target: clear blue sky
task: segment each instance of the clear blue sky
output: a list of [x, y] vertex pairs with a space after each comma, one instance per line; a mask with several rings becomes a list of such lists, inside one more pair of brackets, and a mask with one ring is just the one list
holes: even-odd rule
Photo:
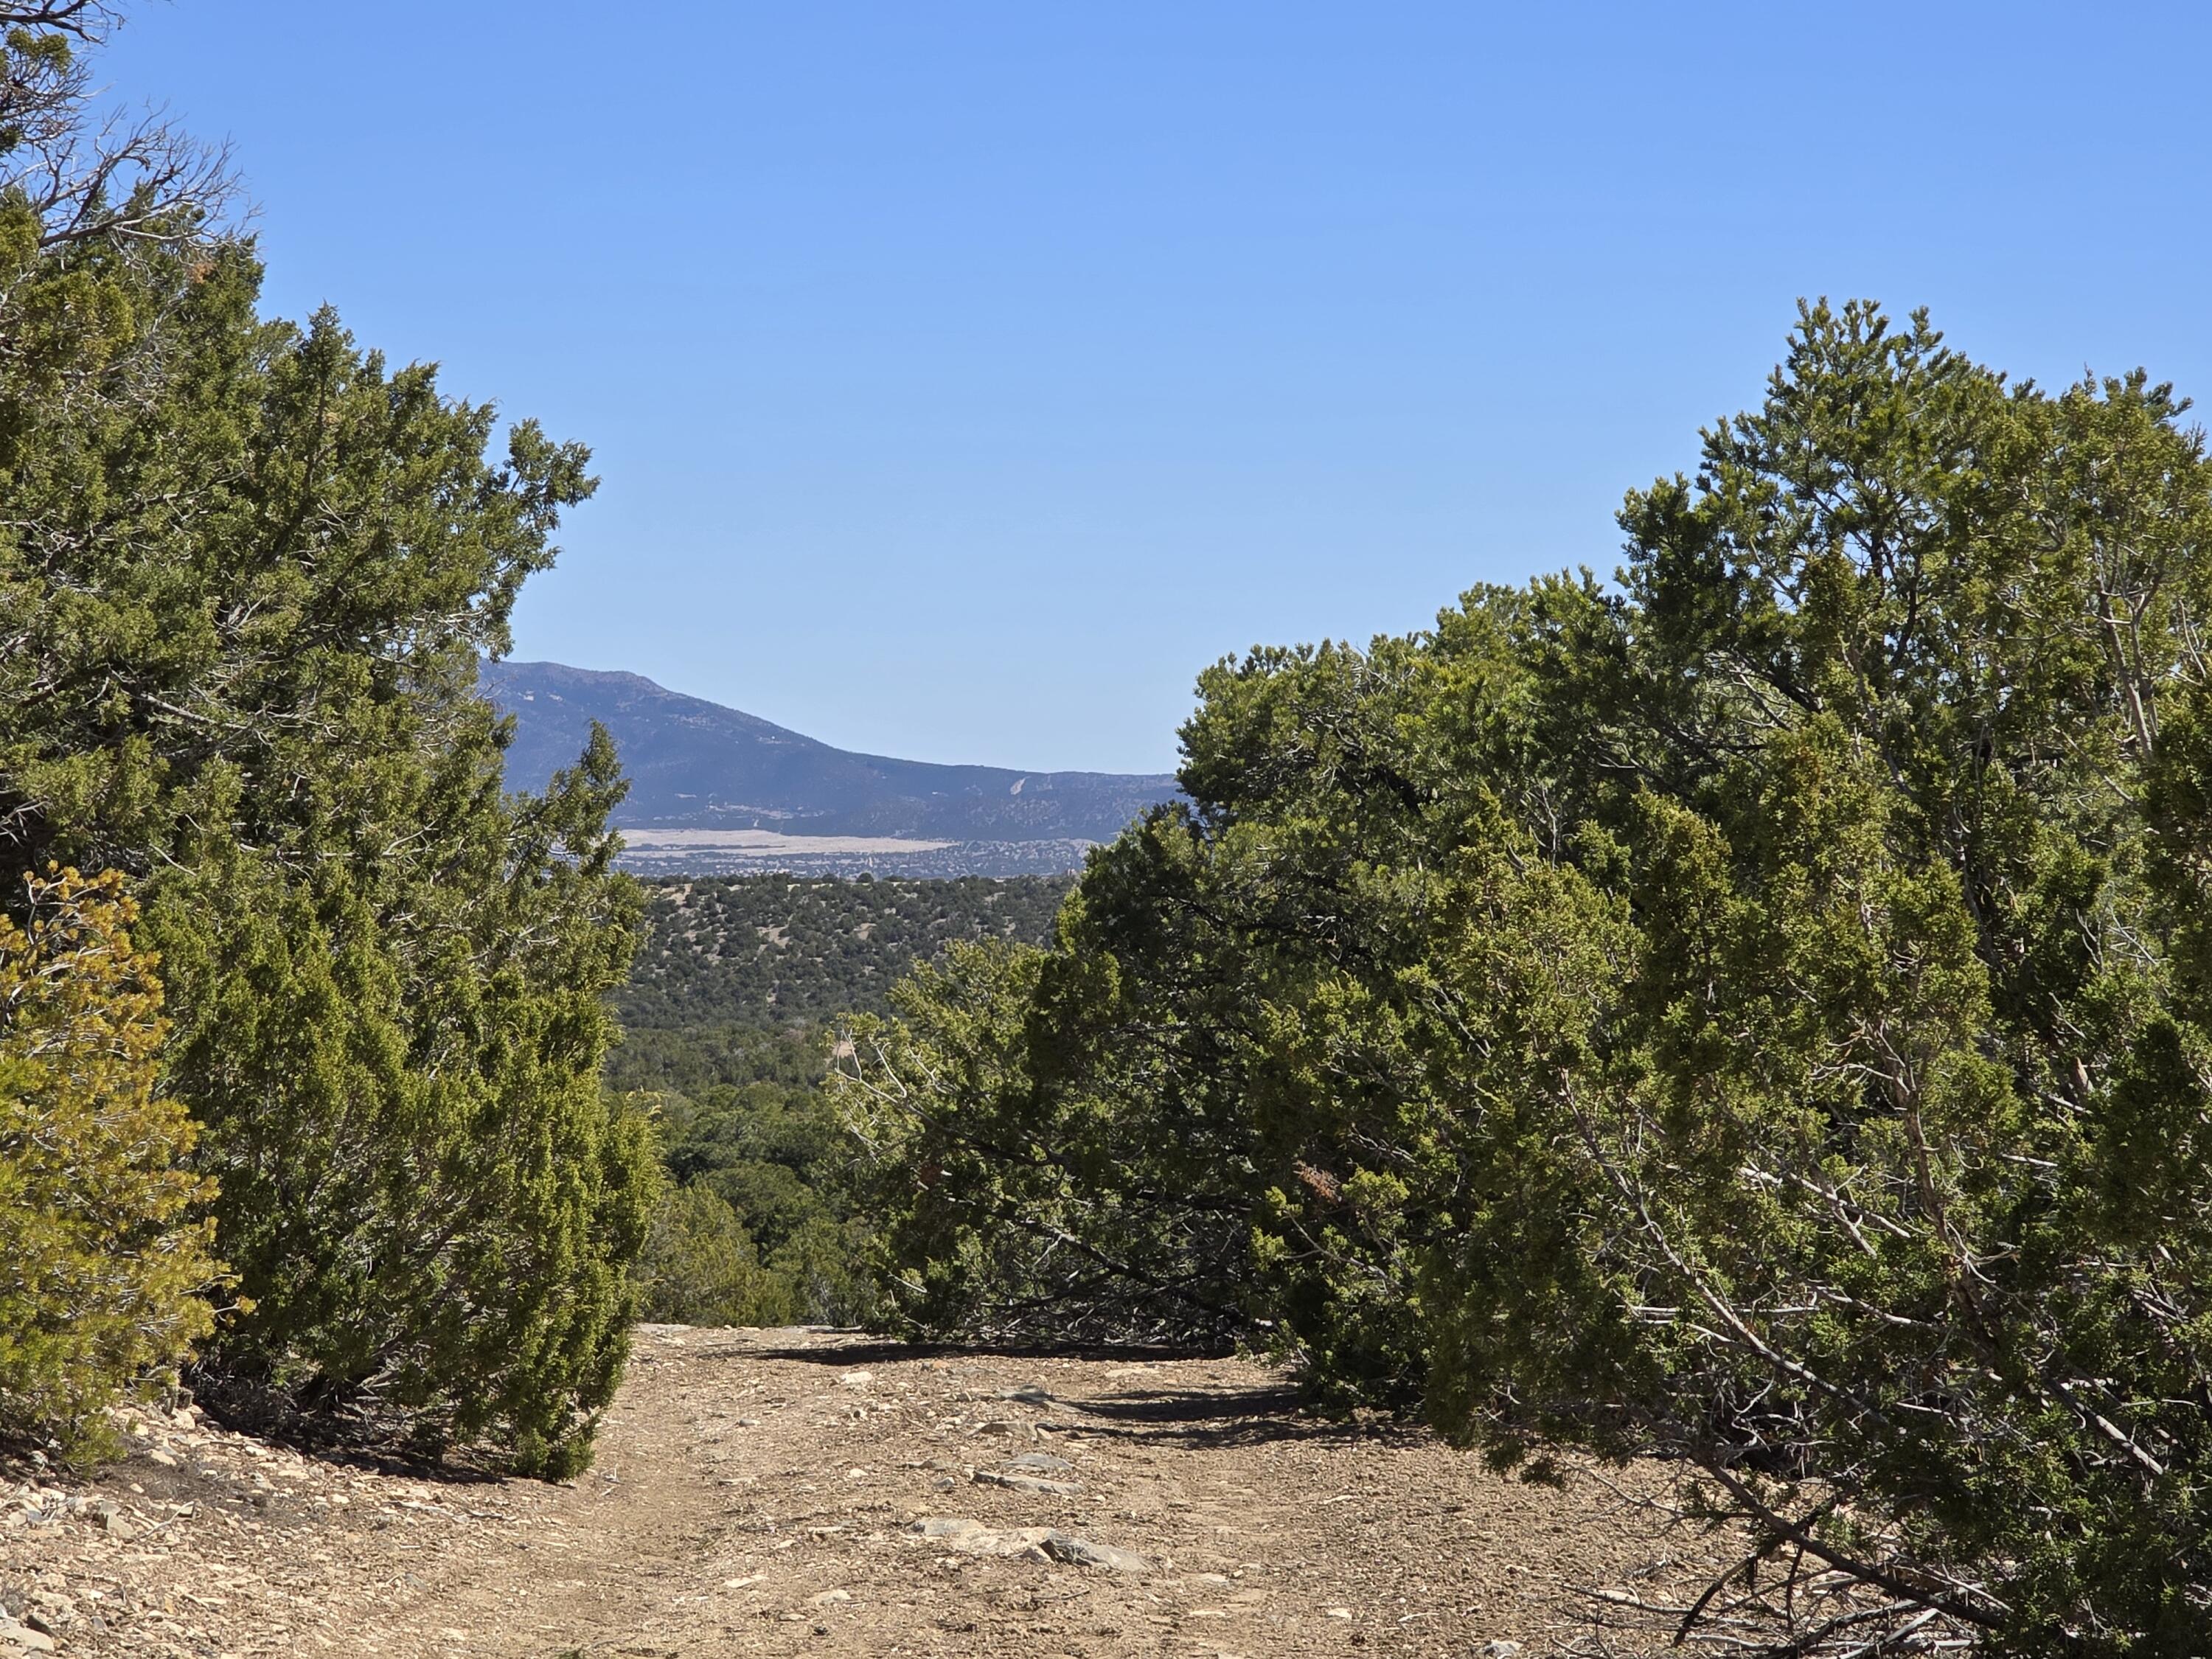
[[1956, 345], [2045, 380], [2138, 365], [2212, 396], [2207, 91], [2212, 13], [2199, 6], [1118, 3], [572, 5], [549, 0], [177, 0], [139, 9], [104, 62], [117, 94], [163, 99], [197, 131], [233, 139], [260, 211], [271, 305], [295, 315], [331, 301], [367, 343], [444, 363], [447, 386], [592, 444], [604, 484], [520, 610], [517, 655], [633, 670], [852, 748], [1035, 768], [1166, 769], [1199, 667], [1251, 644], [1419, 628], [1469, 583], [1618, 558], [1613, 513], [1625, 489], [1692, 462], [1697, 426], [1755, 398], [1802, 294], [1929, 305]]

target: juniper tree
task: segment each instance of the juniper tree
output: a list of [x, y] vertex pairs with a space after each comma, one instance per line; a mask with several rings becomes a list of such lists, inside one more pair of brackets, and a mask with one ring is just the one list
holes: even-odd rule
[[908, 1306], [953, 1324], [1036, 1289], [1042, 1265], [1088, 1260], [1106, 1282], [1060, 1285], [1133, 1326], [1162, 1310], [1192, 1331], [1191, 1285], [1336, 1398], [1422, 1394], [1440, 1427], [1540, 1478], [1563, 1450], [1668, 1456], [1697, 1474], [1690, 1502], [1747, 1540], [1749, 1559], [1675, 1614], [1731, 1642], [1876, 1652], [1963, 1641], [2037, 1653], [2197, 1652], [2211, 1638], [2204, 1285], [2212, 1281], [2205, 888], [2212, 872], [2212, 701], [2203, 643], [2212, 603], [2212, 469], [2179, 397], [2141, 374], [2045, 391], [1962, 358], [1927, 323], [1809, 307], [1759, 406], [1704, 434], [1696, 469], [1629, 496], [1618, 580], [1567, 576], [1474, 594], [1423, 636], [1236, 659], [1209, 672], [1184, 738], [1186, 793], [1093, 858], [1049, 951], [1015, 985], [982, 962], [908, 991], [908, 1018], [856, 1053], [843, 1087], [877, 1144]]
[[202, 1383], [225, 1406], [343, 1419], [428, 1449], [481, 1438], [531, 1469], [574, 1468], [616, 1380], [653, 1178], [644, 1123], [602, 1096], [597, 1071], [611, 1029], [603, 998], [625, 973], [636, 905], [606, 823], [623, 784], [603, 732], [541, 799], [507, 793], [500, 760], [510, 732], [474, 690], [478, 656], [507, 648], [507, 617], [522, 580], [550, 563], [556, 522], [592, 489], [585, 451], [441, 392], [431, 366], [391, 367], [325, 312], [301, 326], [261, 315], [256, 250], [225, 222], [181, 138], [133, 153], [178, 158], [176, 168], [106, 164], [66, 27], [105, 9], [47, 8], [70, 15], [8, 35], [12, 96], [37, 106], [1, 137], [0, 373], [0, 864], [27, 871], [54, 860], [126, 875], [144, 909], [141, 933], [163, 953], [173, 1028], [165, 1084], [202, 1125], [195, 1164], [219, 1179], [218, 1242], [252, 1309], [225, 1321], [204, 1353]]

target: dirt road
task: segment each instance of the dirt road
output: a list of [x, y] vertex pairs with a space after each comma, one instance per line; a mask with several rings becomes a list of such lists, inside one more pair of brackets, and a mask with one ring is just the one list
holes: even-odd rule
[[1531, 1657], [1584, 1629], [1593, 1589], [1637, 1590], [1640, 1570], [1683, 1543], [1595, 1480], [1552, 1492], [1495, 1478], [1424, 1434], [1299, 1419], [1276, 1376], [1246, 1363], [938, 1355], [818, 1332], [645, 1329], [591, 1474], [570, 1485], [432, 1480], [311, 1459], [191, 1423], [143, 1423], [131, 1457], [89, 1486], [37, 1479], [0, 1486], [0, 1604], [24, 1622], [0, 1631], [0, 1659], [31, 1651], [155, 1656], [681, 1656], [753, 1655], [1238, 1656], [1505, 1654], [1518, 1642]]

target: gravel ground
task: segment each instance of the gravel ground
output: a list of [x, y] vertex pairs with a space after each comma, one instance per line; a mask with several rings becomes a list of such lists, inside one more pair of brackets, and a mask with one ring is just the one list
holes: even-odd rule
[[832, 1333], [644, 1328], [591, 1474], [564, 1486], [465, 1479], [312, 1458], [182, 1418], [136, 1419], [131, 1456], [87, 1483], [21, 1470], [0, 1491], [0, 1656], [34, 1652], [217, 1659], [225, 1655], [685, 1656], [806, 1654], [1052, 1656], [1507, 1655], [1592, 1646], [1592, 1613], [1694, 1579], [1702, 1551], [1662, 1528], [1644, 1500], [1664, 1490], [1656, 1471], [1637, 1469], [1549, 1490], [1498, 1478], [1419, 1431], [1301, 1419], [1277, 1375], [1243, 1362], [1119, 1360], [914, 1350]]

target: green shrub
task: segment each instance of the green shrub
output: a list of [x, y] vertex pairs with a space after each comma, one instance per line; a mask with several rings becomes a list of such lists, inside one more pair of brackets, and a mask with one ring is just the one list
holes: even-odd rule
[[89, 880], [70, 870], [27, 881], [27, 929], [0, 915], [0, 1434], [36, 1437], [75, 1455], [104, 1449], [102, 1408], [152, 1375], [169, 1375], [213, 1322], [204, 1292], [222, 1273], [208, 1249], [211, 1224], [191, 1214], [213, 1194], [213, 1183], [179, 1167], [195, 1133], [183, 1107], [155, 1089], [164, 1029], [155, 959], [135, 950], [129, 930], [137, 913], [113, 873]]
[[793, 1313], [772, 1277], [762, 1268], [751, 1238], [731, 1205], [704, 1186], [674, 1186], [668, 1190], [659, 1205], [639, 1273], [643, 1284], [641, 1313], [648, 1320], [696, 1325], [759, 1325], [788, 1323]]

